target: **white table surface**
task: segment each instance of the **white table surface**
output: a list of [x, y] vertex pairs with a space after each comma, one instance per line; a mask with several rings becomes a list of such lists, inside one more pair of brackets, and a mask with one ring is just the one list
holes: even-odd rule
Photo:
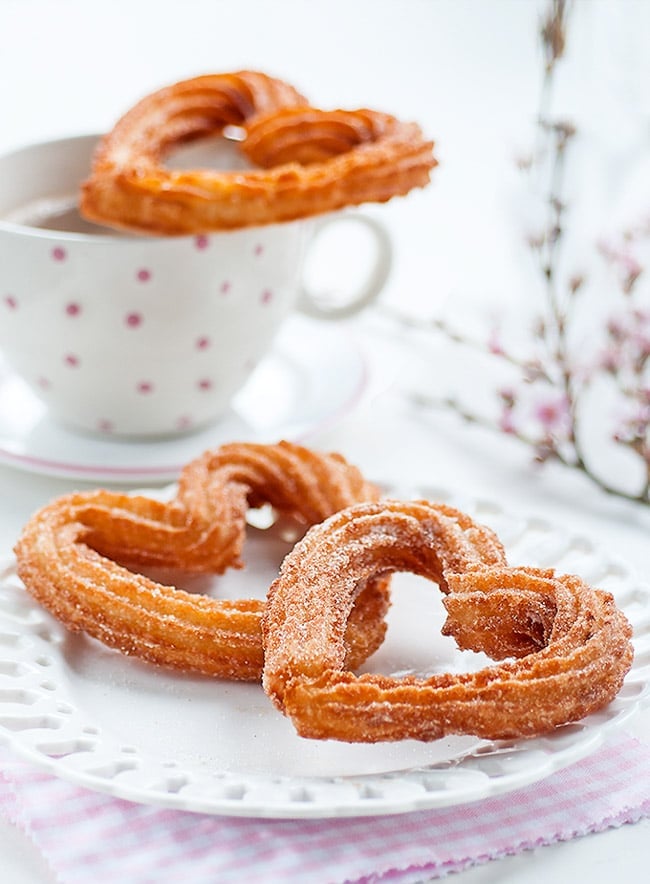
[[[106, 129], [137, 98], [160, 85], [200, 73], [253, 67], [290, 79], [321, 106], [371, 106], [417, 120], [438, 143], [441, 165], [430, 188], [371, 211], [390, 227], [395, 242], [396, 264], [384, 296], [386, 302], [431, 315], [456, 299], [488, 314], [493, 305], [513, 305], [522, 285], [511, 200], [514, 183], [510, 162], [517, 148], [529, 145], [540, 80], [536, 30], [542, 3], [532, 0], [331, 0], [327, 3], [197, 0], [175, 3], [135, 1], [98, 4], [72, 0], [0, 0], [0, 151], [48, 137]], [[537, 471], [530, 466], [530, 454], [514, 441], [463, 425], [450, 415], [418, 416], [407, 406], [400, 390], [438, 365], [434, 351], [430, 370], [424, 348], [390, 338], [378, 317], [369, 314], [345, 325], [369, 362], [371, 382], [366, 396], [354, 411], [309, 441], [314, 447], [339, 450], [372, 477], [430, 483], [497, 500], [519, 512], [540, 514], [573, 531], [588, 535], [646, 575], [650, 511], [604, 495], [581, 476], [556, 466]], [[579, 61], [567, 60], [563, 96], [566, 108], [603, 153], [634, 166], [647, 150], [633, 127], [626, 131], [627, 111], [648, 130], [648, 99], [636, 85], [645, 63], [638, 52], [643, 33], [649, 34], [648, 4], [627, 0], [617, 4], [596, 1], [578, 6], [574, 45]], [[462, 882], [534, 882], [646, 880], [650, 821], [469, 869], [458, 877]], [[29, 513], [53, 497], [85, 484], [0, 467], [0, 550], [10, 548]], [[0, 853], [4, 881], [10, 884], [46, 884], [52, 878], [28, 840], [11, 826], [0, 824]], [[630, 722], [628, 731], [650, 741], [650, 709]], [[611, 129], [631, 135], [617, 144]]]

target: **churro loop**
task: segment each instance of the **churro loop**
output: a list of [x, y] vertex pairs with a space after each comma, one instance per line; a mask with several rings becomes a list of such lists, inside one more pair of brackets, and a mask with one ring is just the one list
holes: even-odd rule
[[242, 150], [256, 164], [272, 172], [273, 208], [282, 212], [281, 220], [316, 215], [367, 202], [383, 202], [428, 184], [431, 170], [437, 163], [433, 156], [433, 143], [424, 139], [421, 129], [416, 123], [401, 121], [393, 116], [369, 109], [327, 111], [309, 107], [290, 107], [250, 120]]
[[[165, 586], [125, 568], [124, 563], [218, 573], [229, 567], [240, 567], [248, 507], [268, 504], [303, 529], [352, 502], [377, 498], [379, 490], [364, 480], [360, 472], [337, 454], [320, 454], [287, 442], [275, 445], [231, 444], [206, 453], [183, 469], [175, 499], [166, 502], [102, 490], [63, 496], [34, 514], [24, 529], [15, 550], [18, 572], [28, 591], [71, 630], [84, 632], [120, 651], [172, 668], [237, 679], [259, 679], [262, 668], [261, 614], [265, 603], [257, 599], [221, 600]], [[388, 578], [369, 579], [358, 600], [346, 634], [349, 666], [356, 668], [383, 641], [388, 600]]]
[[[86, 218], [110, 226], [159, 235], [182, 235], [276, 223], [315, 215], [368, 201], [384, 201], [427, 183], [435, 162], [432, 142], [425, 140], [418, 126], [372, 110], [326, 112], [308, 107], [305, 99], [290, 85], [258, 72], [242, 71], [237, 73], [209, 75], [180, 82], [147, 96], [122, 117], [101, 142], [94, 158], [90, 178], [83, 184], [79, 210]], [[197, 169], [179, 171], [164, 168], [165, 157], [179, 144], [210, 134], [220, 134], [228, 126], [238, 126], [245, 135], [241, 150], [256, 168], [233, 171]]]
[[[490, 739], [515, 738], [541, 734], [563, 724], [580, 719], [608, 704], [619, 690], [632, 661], [631, 627], [609, 593], [591, 588], [576, 576], [558, 576], [551, 570], [508, 567], [499, 546], [483, 530], [461, 513], [424, 501], [411, 502], [385, 501], [352, 506], [311, 529], [285, 560], [279, 577], [271, 588], [263, 625], [265, 656], [263, 685], [277, 706], [291, 718], [300, 736], [354, 742], [373, 742], [412, 739], [427, 741], [453, 734], [471, 734]], [[377, 574], [408, 570], [440, 583], [448, 616], [443, 632], [454, 637], [460, 648], [484, 652], [502, 663], [470, 673], [398, 678], [346, 672], [342, 638], [357, 586]]]
[[80, 212], [90, 220], [118, 228], [161, 235], [204, 232], [215, 227], [208, 219], [221, 202], [224, 223], [216, 223], [217, 227], [236, 227], [237, 223], [227, 223], [231, 214], [233, 221], [245, 208], [234, 203], [246, 191], [245, 182], [238, 183], [243, 173], [223, 173], [201, 170], [182, 172], [164, 168], [165, 157], [176, 147], [191, 140], [222, 133], [229, 126], [241, 127], [252, 117], [288, 106], [306, 104], [306, 99], [288, 83], [260, 72], [243, 70], [238, 72], [200, 76], [170, 85], [148, 95], [131, 108], [101, 140], [94, 156], [90, 177], [82, 185]]

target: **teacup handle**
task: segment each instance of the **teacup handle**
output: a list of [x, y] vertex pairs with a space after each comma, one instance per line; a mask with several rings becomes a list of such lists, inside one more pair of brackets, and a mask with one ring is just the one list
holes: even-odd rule
[[319, 294], [309, 289], [303, 279], [297, 307], [304, 313], [313, 317], [325, 319], [340, 319], [352, 316], [374, 301], [384, 286], [391, 269], [393, 249], [390, 235], [384, 225], [373, 218], [361, 213], [327, 215], [315, 220], [311, 238], [308, 248], [325, 228], [340, 223], [361, 225], [368, 229], [374, 237], [376, 246], [374, 260], [358, 290], [344, 302], [327, 303], [327, 293]]

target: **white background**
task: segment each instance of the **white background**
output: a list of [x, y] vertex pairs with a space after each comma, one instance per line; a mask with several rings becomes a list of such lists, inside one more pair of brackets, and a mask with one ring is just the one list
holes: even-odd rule
[[[223, 0], [173, 2], [63, 0], [0, 0], [0, 151], [54, 136], [105, 130], [137, 99], [161, 85], [202, 73], [254, 68], [289, 79], [320, 107], [372, 107], [418, 121], [436, 143], [440, 165], [429, 188], [370, 211], [391, 227], [397, 260], [383, 300], [424, 316], [455, 309], [463, 316], [489, 317], [499, 306], [521, 314], [541, 295], [519, 240], [526, 211], [512, 159], [531, 145], [542, 67], [536, 32], [544, 3], [527, 0], [333, 0], [326, 2]], [[399, 390], [411, 383], [440, 389], [470, 380], [457, 356], [446, 363], [435, 346], [396, 345], [380, 320], [370, 315], [348, 324], [373, 368], [370, 396], [352, 415], [311, 441], [319, 448], [337, 448], [372, 476], [410, 478], [496, 498], [525, 513], [539, 512], [576, 531], [589, 534], [646, 572], [649, 513], [601, 494], [584, 478], [561, 469], [532, 470], [529, 453], [510, 440], [464, 427], [448, 414], [419, 418], [404, 403]], [[650, 133], [648, 42], [650, 35], [650, 5], [640, 0], [578, 2], [569, 36], [569, 55], [561, 70], [559, 108], [579, 126], [582, 162], [573, 170], [570, 189], [575, 204], [573, 254], [577, 265], [589, 261], [594, 240], [643, 201]], [[648, 822], [466, 871], [459, 878], [467, 882], [609, 881], [646, 879]], [[0, 469], [0, 542], [8, 549], [29, 512], [50, 498], [79, 484]], [[51, 880], [29, 843], [10, 828], [0, 826], [3, 880], [18, 884]], [[631, 728], [650, 740], [650, 716], [646, 712]], [[343, 256], [335, 267], [337, 273], [356, 272]]]

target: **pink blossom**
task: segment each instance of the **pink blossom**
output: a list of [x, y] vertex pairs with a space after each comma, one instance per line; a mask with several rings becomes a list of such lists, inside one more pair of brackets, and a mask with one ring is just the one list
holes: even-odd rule
[[544, 368], [539, 359], [533, 359], [524, 364], [525, 380], [529, 383], [533, 383], [544, 377]]
[[494, 329], [489, 336], [487, 344], [489, 352], [495, 355], [503, 355], [505, 351], [501, 342], [498, 330]]
[[500, 414], [498, 425], [500, 430], [505, 433], [508, 434], [516, 435], [517, 431], [517, 427], [515, 422], [512, 408], [505, 407]]
[[643, 271], [643, 266], [637, 258], [628, 248], [624, 248], [604, 242], [600, 242], [598, 246], [601, 253], [606, 260], [610, 262], [622, 277], [622, 284], [623, 290], [626, 294], [630, 293], [636, 281], [641, 275]]
[[569, 399], [564, 395], [558, 398], [542, 400], [534, 409], [534, 416], [548, 434], [560, 431], [566, 431], [570, 425], [571, 417]]
[[621, 366], [622, 360], [620, 350], [612, 348], [607, 348], [601, 355], [599, 362], [599, 365], [603, 370], [615, 374]]
[[644, 434], [650, 425], [650, 405], [641, 405], [633, 415], [628, 420], [628, 425], [640, 435]]
[[650, 427], [650, 404], [642, 403], [638, 408], [623, 419], [618, 429], [614, 434], [615, 441], [622, 442], [626, 444], [633, 444], [644, 438]]
[[650, 337], [646, 334], [639, 332], [633, 336], [633, 341], [637, 348], [641, 357], [645, 357], [650, 356]]
[[611, 317], [607, 323], [607, 331], [612, 340], [621, 341], [626, 337], [627, 331], [623, 322], [617, 317]]
[[543, 440], [535, 446], [535, 450], [534, 461], [538, 464], [543, 464], [551, 458], [557, 456], [557, 450], [551, 438], [548, 438]]
[[575, 294], [582, 286], [584, 283], [584, 276], [578, 274], [574, 274], [569, 280], [569, 289], [571, 294]]
[[643, 270], [642, 266], [635, 256], [629, 253], [623, 253], [620, 257], [621, 268], [628, 277], [636, 277], [640, 276]]

